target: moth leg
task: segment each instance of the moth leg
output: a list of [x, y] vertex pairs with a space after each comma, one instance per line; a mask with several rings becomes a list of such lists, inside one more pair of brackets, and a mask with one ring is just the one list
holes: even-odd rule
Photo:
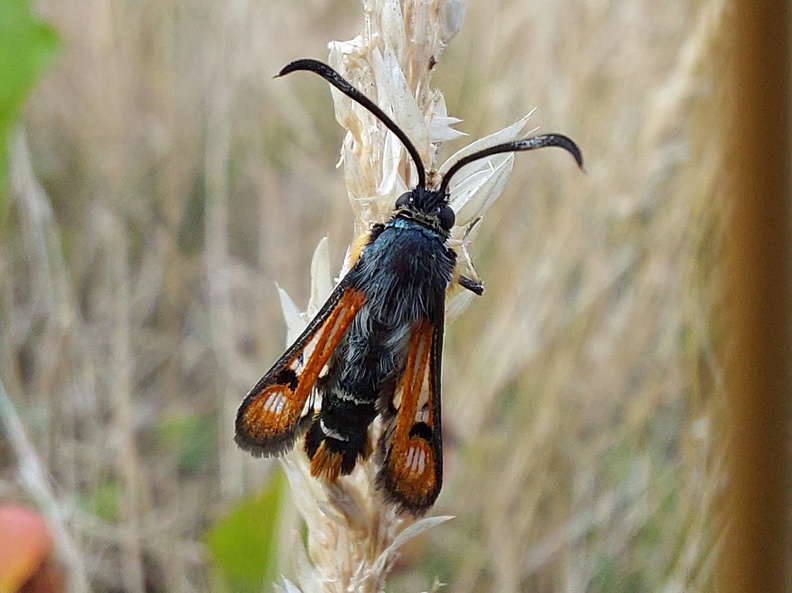
[[470, 291], [479, 296], [483, 295], [484, 289], [483, 284], [479, 281], [473, 280], [462, 275], [460, 275], [458, 279], [458, 283], [461, 287], [466, 289]]
[[472, 279], [460, 274], [458, 281], [459, 285], [479, 296], [484, 293], [484, 287], [476, 270], [469, 252], [468, 247], [471, 231], [481, 219], [481, 217], [477, 217], [468, 225], [463, 236], [460, 249], [467, 267], [473, 278]]

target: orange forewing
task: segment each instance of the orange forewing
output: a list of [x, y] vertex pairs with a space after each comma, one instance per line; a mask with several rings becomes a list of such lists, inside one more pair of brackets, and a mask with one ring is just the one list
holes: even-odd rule
[[389, 445], [385, 443], [387, 450], [385, 461], [380, 472], [379, 480], [392, 500], [398, 503], [406, 510], [416, 514], [424, 511], [431, 506], [439, 493], [442, 483], [442, 446], [440, 429], [439, 388], [439, 363], [437, 347], [438, 329], [428, 319], [423, 319], [413, 328], [404, 371], [397, 384], [394, 396], [394, 405], [399, 406]]
[[293, 445], [300, 421], [305, 415], [305, 405], [319, 376], [339, 342], [365, 300], [364, 294], [356, 288], [338, 286], [339, 294], [331, 297], [312, 323], [284, 355], [250, 392], [241, 405], [237, 415], [236, 428], [236, 440], [239, 445], [257, 454], [268, 456], [280, 454]]

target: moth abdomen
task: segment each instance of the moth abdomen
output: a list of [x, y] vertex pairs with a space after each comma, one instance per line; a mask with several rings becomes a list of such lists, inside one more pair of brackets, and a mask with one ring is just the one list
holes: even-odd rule
[[336, 396], [327, 397], [327, 405], [323, 405], [322, 410], [316, 413], [305, 437], [304, 448], [311, 463], [311, 475], [333, 481], [342, 475], [350, 474], [359, 460], [365, 460], [370, 456], [372, 449], [368, 428], [377, 413], [373, 402], [355, 400], [353, 395], [345, 401]]

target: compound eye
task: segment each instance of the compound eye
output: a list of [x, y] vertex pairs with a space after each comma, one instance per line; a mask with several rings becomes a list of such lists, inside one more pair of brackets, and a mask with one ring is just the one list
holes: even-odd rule
[[412, 201], [412, 195], [410, 191], [401, 195], [397, 200], [395, 204], [395, 208], [401, 208], [409, 205]]
[[450, 206], [446, 204], [438, 207], [438, 218], [441, 226], [446, 230], [450, 230], [454, 226], [455, 220], [455, 214], [453, 210]]

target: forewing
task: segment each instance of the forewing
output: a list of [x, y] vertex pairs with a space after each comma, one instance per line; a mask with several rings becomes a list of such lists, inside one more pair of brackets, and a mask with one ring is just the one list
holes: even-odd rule
[[387, 427], [380, 446], [385, 450], [384, 460], [378, 474], [378, 483], [389, 500], [397, 505], [401, 511], [420, 515], [433, 505], [440, 491], [442, 484], [442, 449], [440, 403], [440, 384], [443, 330], [443, 313], [441, 308], [437, 320], [421, 319], [413, 328], [403, 374], [397, 381], [393, 401], [397, 409], [394, 423]]
[[242, 448], [257, 456], [272, 456], [281, 454], [291, 448], [299, 435], [306, 427], [312, 411], [306, 408], [306, 403], [324, 367], [365, 300], [363, 292], [349, 285], [348, 275], [336, 288], [313, 320], [295, 342], [246, 396], [237, 412], [235, 441]]

